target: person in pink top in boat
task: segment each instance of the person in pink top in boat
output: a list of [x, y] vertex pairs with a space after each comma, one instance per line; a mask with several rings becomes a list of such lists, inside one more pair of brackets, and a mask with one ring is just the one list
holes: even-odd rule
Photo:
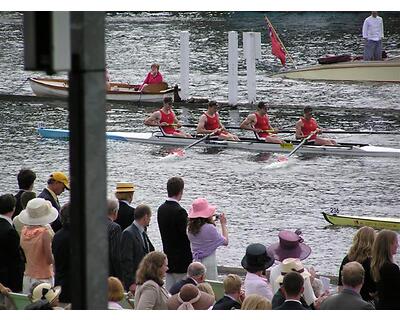
[[143, 83], [140, 88], [140, 90], [143, 90], [144, 87], [150, 84], [155, 84], [162, 83], [163, 81], [163, 77], [161, 73], [159, 72], [159, 68], [160, 68], [159, 64], [153, 63], [151, 66], [151, 70], [147, 75]]
[[173, 101], [171, 97], [164, 97], [163, 102], [163, 106], [158, 110], [154, 112], [146, 119], [145, 118], [144, 124], [148, 126], [158, 126], [164, 135], [169, 136], [190, 138], [192, 136], [184, 132], [184, 131], [176, 129], [181, 127], [181, 126], [174, 113], [172, 109]]
[[312, 115], [312, 107], [304, 107], [304, 116], [300, 118], [296, 124], [296, 139], [304, 139], [313, 132], [316, 132], [308, 140], [308, 142], [314, 142], [315, 145], [336, 145], [336, 141], [334, 139], [324, 138], [318, 136], [322, 131], [317, 122]]
[[267, 104], [262, 101], [258, 103], [256, 112], [253, 113], [247, 116], [247, 118], [241, 123], [240, 128], [242, 129], [251, 130], [256, 134], [257, 139], [262, 140], [266, 140], [264, 142], [281, 144], [285, 142], [274, 134], [278, 131], [270, 125], [269, 117], [267, 113]]
[[241, 140], [237, 136], [227, 131], [220, 121], [218, 111], [218, 103], [215, 101], [210, 101], [208, 104], [208, 108], [206, 112], [199, 118], [199, 122], [197, 128], [197, 134], [209, 134], [211, 133], [221, 139], [226, 140], [232, 140], [236, 141]]

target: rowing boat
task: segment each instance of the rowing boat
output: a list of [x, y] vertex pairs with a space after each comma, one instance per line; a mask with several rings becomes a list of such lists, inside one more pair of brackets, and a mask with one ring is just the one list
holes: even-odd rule
[[324, 215], [325, 220], [334, 225], [345, 226], [354, 226], [358, 227], [363, 226], [367, 226], [379, 229], [387, 229], [400, 230], [400, 219], [398, 218], [371, 217], [364, 216], [364, 217], [360, 216], [356, 216], [333, 214], [323, 213], [323, 217]]
[[[163, 98], [167, 96], [173, 97], [176, 101], [180, 101], [178, 93], [179, 90], [177, 86], [173, 88], [169, 87], [166, 83], [148, 85], [142, 90], [140, 90], [140, 85], [133, 85], [125, 83], [114, 82], [110, 82], [109, 90], [106, 91], [106, 100], [141, 102], [162, 102]], [[59, 97], [64, 98], [68, 97], [68, 80], [62, 79], [40, 78], [28, 78], [30, 85], [35, 95], [47, 97]]]
[[[303, 154], [321, 154], [334, 155], [357, 156], [384, 157], [400, 157], [400, 149], [385, 147], [381, 147], [364, 144], [343, 143], [336, 146], [326, 146], [304, 145], [298, 153]], [[205, 147], [224, 148], [240, 149], [260, 152], [283, 153], [290, 153], [300, 141], [293, 141], [281, 145], [279, 144], [268, 143], [250, 138], [243, 138], [239, 141], [225, 141], [210, 139], [198, 143], [197, 146]], [[146, 132], [142, 133], [132, 132], [106, 132], [107, 139], [134, 142], [139, 143], [163, 145], [183, 146], [187, 146], [197, 140], [196, 138], [186, 138], [165, 136], [158, 132]], [[69, 139], [69, 130], [43, 128], [37, 128], [41, 137], [46, 138]]]
[[390, 59], [382, 61], [353, 61], [328, 64], [323, 64], [312, 66], [281, 72], [273, 75], [273, 77], [277, 77], [293, 79], [310, 80], [346, 81], [362, 81], [385, 82], [391, 82], [400, 83], [400, 57], [394, 57]]

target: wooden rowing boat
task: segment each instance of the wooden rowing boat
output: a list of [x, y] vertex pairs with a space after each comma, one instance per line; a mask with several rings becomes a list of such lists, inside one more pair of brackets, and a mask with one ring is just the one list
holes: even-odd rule
[[[166, 83], [148, 85], [142, 90], [140, 90], [140, 85], [133, 85], [125, 83], [114, 82], [110, 82], [110, 87], [106, 94], [106, 100], [141, 102], [162, 102], [163, 98], [167, 96], [173, 97], [176, 101], [180, 101], [178, 92], [179, 90], [177, 86], [173, 88], [169, 87]], [[38, 96], [53, 97], [59, 97], [64, 98], [68, 97], [68, 80], [62, 79], [40, 78], [28, 78], [33, 92]]]
[[277, 77], [293, 79], [310, 80], [344, 81], [361, 81], [384, 82], [391, 82], [400, 83], [400, 57], [394, 57], [384, 61], [353, 61], [328, 64], [323, 64], [301, 68], [294, 70], [286, 71], [275, 74], [271, 77]]
[[398, 218], [371, 217], [363, 216], [354, 216], [338, 214], [330, 214], [323, 212], [323, 217], [324, 215], [325, 220], [334, 225], [347, 226], [353, 226], [357, 227], [364, 226], [369, 226], [378, 229], [387, 229], [400, 230], [400, 219]]
[[[400, 157], [400, 149], [381, 147], [364, 144], [343, 143], [336, 146], [327, 146], [305, 145], [297, 152], [301, 154], [322, 154], [333, 155], [356, 156], [383, 157]], [[260, 152], [283, 153], [290, 153], [300, 141], [294, 141], [282, 145], [278, 144], [268, 143], [254, 139], [243, 137], [241, 141], [224, 141], [211, 139], [200, 142], [196, 145], [202, 147], [227, 148], [240, 149]], [[186, 138], [165, 136], [158, 132], [146, 132], [142, 133], [130, 132], [106, 132], [107, 139], [149, 144], [183, 146], [187, 146], [197, 140], [196, 138]], [[68, 130], [57, 129], [39, 128], [38, 131], [41, 137], [45, 138], [68, 139], [69, 135]]]

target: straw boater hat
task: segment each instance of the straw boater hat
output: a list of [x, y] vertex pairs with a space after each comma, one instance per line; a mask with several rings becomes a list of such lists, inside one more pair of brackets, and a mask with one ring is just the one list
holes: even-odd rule
[[302, 263], [299, 259], [295, 258], [288, 258], [284, 260], [283, 260], [281, 264], [281, 275], [278, 276], [276, 280], [277, 284], [281, 284], [283, 283], [283, 279], [286, 274], [291, 272], [295, 272], [300, 273], [303, 277], [304, 279], [309, 278], [311, 274], [305, 269]]
[[207, 310], [214, 304], [215, 300], [213, 296], [205, 292], [201, 291], [195, 286], [192, 284], [186, 284], [181, 288], [180, 292], [170, 297], [167, 302], [168, 308], [170, 310]]
[[284, 230], [279, 232], [278, 236], [279, 238], [279, 242], [275, 243], [268, 247], [268, 252], [274, 255], [274, 258], [279, 261], [282, 261], [287, 258], [297, 258], [303, 260], [309, 256], [311, 252], [311, 248], [307, 245], [303, 243], [304, 239], [300, 237], [301, 231], [297, 230], [295, 232]]
[[51, 303], [60, 295], [61, 291], [61, 287], [59, 286], [53, 287], [48, 283], [42, 283], [38, 285], [33, 289], [31, 298], [32, 302], [36, 302], [40, 300], [46, 300], [50, 303]]
[[135, 187], [133, 183], [125, 182], [118, 182], [116, 188], [115, 192], [121, 193], [126, 192], [133, 192], [135, 191]]
[[194, 201], [189, 210], [188, 218], [208, 218], [212, 216], [213, 216], [214, 212], [215, 212], [216, 208], [215, 206], [211, 206], [205, 198], [199, 198], [195, 200]]
[[20, 212], [19, 218], [20, 222], [26, 225], [44, 225], [49, 224], [57, 219], [58, 215], [58, 211], [52, 206], [51, 202], [42, 198], [34, 198], [27, 203], [27, 207]]
[[258, 243], [254, 243], [249, 245], [246, 249], [246, 253], [241, 262], [243, 268], [249, 271], [249, 272], [253, 272], [265, 270], [271, 266], [274, 262], [274, 258], [269, 255], [266, 248], [263, 244]]

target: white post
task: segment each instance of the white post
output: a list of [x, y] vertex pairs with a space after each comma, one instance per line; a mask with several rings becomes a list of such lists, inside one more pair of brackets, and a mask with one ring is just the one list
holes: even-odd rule
[[183, 100], [187, 100], [189, 97], [189, 54], [190, 50], [189, 45], [189, 32], [187, 31], [181, 31], [180, 38], [180, 71], [181, 69], [180, 78], [180, 85], [181, 87], [180, 96]]
[[243, 47], [246, 60], [247, 80], [248, 101], [251, 105], [256, 102], [256, 90], [255, 61], [256, 57], [255, 50], [255, 46], [256, 42], [255, 37], [255, 32], [243, 32]]
[[230, 31], [228, 34], [228, 92], [228, 105], [237, 105], [238, 99], [238, 33], [235, 31]]

